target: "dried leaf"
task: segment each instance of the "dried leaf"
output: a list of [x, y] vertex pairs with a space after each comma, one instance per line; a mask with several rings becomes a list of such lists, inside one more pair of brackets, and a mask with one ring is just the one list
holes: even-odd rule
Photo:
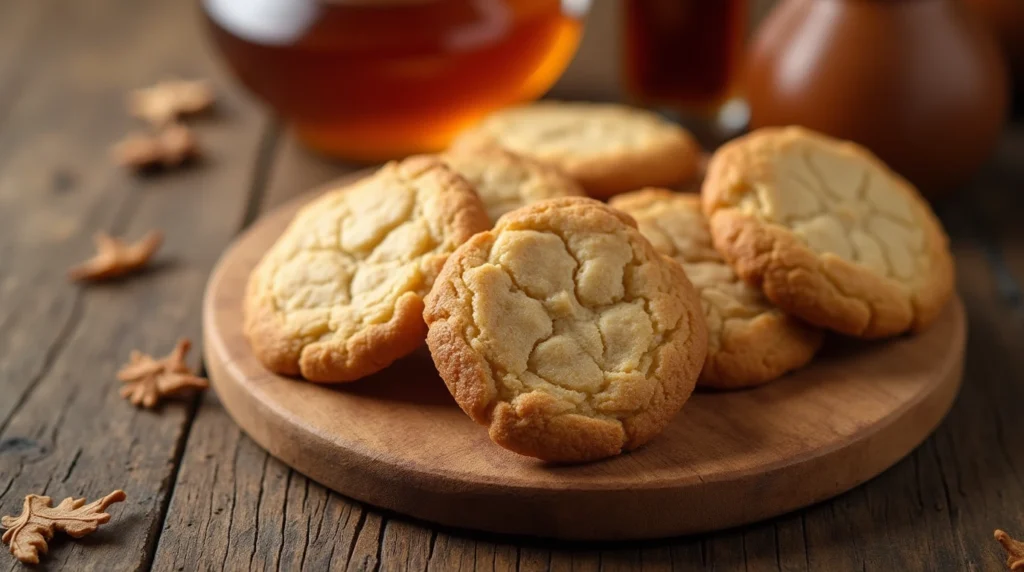
[[1008, 556], [1007, 563], [1008, 568], [1012, 571], [1017, 571], [1024, 570], [1024, 542], [1018, 541], [1009, 536], [1007, 533], [1001, 530], [996, 530], [994, 534], [996, 540], [1002, 545]]
[[105, 233], [97, 233], [94, 238], [97, 253], [94, 257], [70, 269], [68, 275], [71, 280], [78, 281], [99, 281], [123, 275], [138, 269], [145, 265], [160, 247], [163, 240], [163, 234], [158, 231], [151, 231], [136, 243], [128, 244]]
[[207, 82], [200, 80], [168, 80], [147, 88], [136, 90], [129, 95], [128, 105], [131, 115], [144, 119], [155, 126], [161, 127], [184, 116], [203, 112], [213, 105], [215, 98], [213, 90]]
[[35, 564], [39, 563], [39, 552], [46, 553], [48, 547], [47, 542], [57, 530], [62, 531], [75, 538], [79, 538], [96, 530], [98, 526], [110, 520], [110, 515], [104, 512], [109, 505], [125, 500], [126, 496], [123, 491], [117, 490], [106, 496], [86, 505], [84, 499], [65, 498], [56, 508], [51, 506], [52, 501], [50, 497], [29, 494], [25, 499], [22, 513], [19, 517], [4, 516], [0, 522], [7, 530], [2, 537], [2, 541], [8, 544], [13, 555], [24, 563]]
[[206, 379], [196, 376], [184, 361], [191, 345], [189, 340], [181, 338], [172, 352], [163, 358], [157, 360], [148, 355], [133, 350], [129, 362], [118, 373], [118, 379], [127, 384], [121, 390], [120, 394], [134, 405], [152, 408], [165, 396], [176, 395], [190, 389], [205, 389], [209, 386]]
[[184, 125], [172, 124], [155, 134], [132, 134], [113, 146], [110, 153], [117, 164], [140, 171], [161, 167], [167, 168], [179, 166], [201, 154], [198, 141], [191, 130]]

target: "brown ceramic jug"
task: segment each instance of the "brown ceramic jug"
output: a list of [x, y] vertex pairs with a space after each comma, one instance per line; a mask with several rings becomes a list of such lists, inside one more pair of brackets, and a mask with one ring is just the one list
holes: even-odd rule
[[1024, 112], [1024, 1], [1018, 0], [969, 0], [968, 4], [974, 8], [987, 22], [1002, 44], [1009, 62], [1017, 112]]
[[1004, 60], [990, 32], [957, 0], [781, 0], [755, 36], [748, 59], [747, 78], [752, 128], [770, 125], [798, 124], [865, 145], [926, 192], [933, 195], [953, 188], [965, 182], [990, 155], [1007, 115], [1008, 83]]

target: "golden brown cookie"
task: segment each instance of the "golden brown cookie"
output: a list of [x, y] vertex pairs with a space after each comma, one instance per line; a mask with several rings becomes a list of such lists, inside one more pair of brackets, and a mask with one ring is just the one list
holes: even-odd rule
[[550, 461], [577, 462], [598, 459], [640, 446], [659, 434], [691, 394], [705, 357], [707, 334], [698, 297], [679, 263], [657, 253], [628, 216], [592, 199], [573, 197], [537, 202], [502, 217], [494, 229], [474, 236], [450, 257], [426, 301], [425, 318], [429, 326], [428, 344], [440, 374], [462, 409], [478, 423], [488, 426], [491, 439], [509, 450]]
[[714, 248], [698, 196], [661, 189], [645, 189], [615, 197], [609, 204], [633, 216], [641, 232], [659, 252], [680, 262], [700, 296], [708, 328], [708, 354], [697, 385], [704, 387], [730, 389], [754, 386], [768, 382], [809, 362], [822, 343], [822, 331], [788, 316], [768, 301], [760, 291], [742, 281]]
[[708, 218], [715, 246], [743, 279], [762, 289], [766, 296], [784, 311], [817, 325], [862, 338], [877, 338], [925, 328], [935, 319], [954, 292], [953, 262], [942, 226], [915, 188], [862, 147], [796, 127], [762, 129], [727, 144], [712, 156], [703, 188], [703, 209]]
[[545, 101], [526, 106], [506, 109], [491, 115], [475, 127], [459, 136], [453, 147], [476, 146], [488, 142], [494, 142], [514, 152], [555, 164], [580, 183], [591, 196], [603, 198], [645, 186], [674, 186], [686, 182], [698, 173], [702, 153], [697, 142], [686, 130], [650, 112], [621, 105], [575, 102]]
[[553, 165], [518, 155], [495, 145], [484, 145], [476, 147], [466, 146], [452, 150], [443, 156], [444, 161], [466, 179], [475, 189], [483, 202], [491, 220], [496, 221], [502, 215], [525, 205], [542, 200], [566, 196], [583, 196], [584, 192], [577, 182]]
[[422, 317], [423, 301], [448, 255], [475, 233], [490, 227], [483, 205], [467, 182], [434, 157], [414, 157], [385, 165], [377, 173], [347, 187], [331, 191], [304, 207], [250, 275], [245, 302], [245, 330], [256, 356], [270, 370], [321, 382], [351, 381], [380, 370], [421, 345], [427, 331]]

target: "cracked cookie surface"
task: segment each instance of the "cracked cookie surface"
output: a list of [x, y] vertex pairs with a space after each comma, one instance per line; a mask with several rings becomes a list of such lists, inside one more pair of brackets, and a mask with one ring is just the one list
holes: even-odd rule
[[923, 329], [933, 322], [952, 295], [954, 286], [953, 265], [947, 238], [938, 220], [915, 188], [862, 147], [796, 127], [762, 129], [725, 145], [712, 157], [702, 191], [704, 211], [708, 218], [715, 245], [742, 278], [759, 288], [781, 309], [814, 324], [857, 337], [876, 338]]
[[250, 275], [245, 301], [245, 331], [256, 356], [269, 370], [321, 382], [347, 382], [374, 373], [422, 345], [427, 330], [422, 316], [423, 300], [448, 255], [475, 233], [490, 227], [482, 204], [468, 183], [436, 158], [421, 156], [387, 164], [375, 174], [341, 189], [331, 191], [304, 207]]
[[698, 174], [701, 158], [701, 150], [695, 139], [686, 130], [647, 111], [620, 105], [579, 102], [545, 101], [526, 106], [505, 109], [486, 118], [478, 125], [460, 135], [453, 147], [478, 146], [484, 143], [495, 143], [514, 152], [554, 164], [579, 182], [591, 196], [602, 198], [646, 186], [673, 186], [686, 182]]
[[451, 150], [442, 157], [447, 164], [461, 175], [473, 186], [483, 202], [492, 222], [496, 222], [499, 217], [508, 212], [537, 201], [566, 196], [584, 196], [583, 190], [576, 181], [552, 165], [510, 152], [496, 145], [484, 144], [478, 147], [465, 147]]
[[504, 216], [493, 230], [475, 235], [449, 258], [426, 302], [425, 318], [429, 326], [428, 344], [439, 372], [462, 409], [478, 423], [488, 426], [491, 440], [512, 451], [550, 461], [576, 462], [600, 459], [637, 447], [659, 434], [691, 394], [706, 354], [707, 332], [696, 293], [678, 262], [658, 254], [627, 215], [588, 198], [562, 198], [535, 203]]
[[609, 205], [627, 213], [637, 221], [639, 230], [652, 244], [657, 251], [680, 262], [700, 296], [702, 307], [708, 328], [708, 354], [698, 382], [698, 386], [725, 389], [747, 387], [766, 383], [809, 362], [821, 344], [822, 332], [785, 314], [765, 298], [761, 292], [741, 280], [715, 249], [701, 207], [699, 196], [660, 189], [644, 189], [613, 198]]

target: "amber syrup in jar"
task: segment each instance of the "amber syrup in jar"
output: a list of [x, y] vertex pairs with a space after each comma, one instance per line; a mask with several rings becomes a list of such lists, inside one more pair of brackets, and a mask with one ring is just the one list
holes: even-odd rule
[[562, 0], [201, 0], [215, 43], [239, 79], [293, 126], [299, 138], [313, 148], [347, 159], [371, 161], [442, 149], [456, 133], [496, 108], [538, 97], [554, 83], [573, 56], [582, 30], [578, 15], [562, 8], [581, 3]]

